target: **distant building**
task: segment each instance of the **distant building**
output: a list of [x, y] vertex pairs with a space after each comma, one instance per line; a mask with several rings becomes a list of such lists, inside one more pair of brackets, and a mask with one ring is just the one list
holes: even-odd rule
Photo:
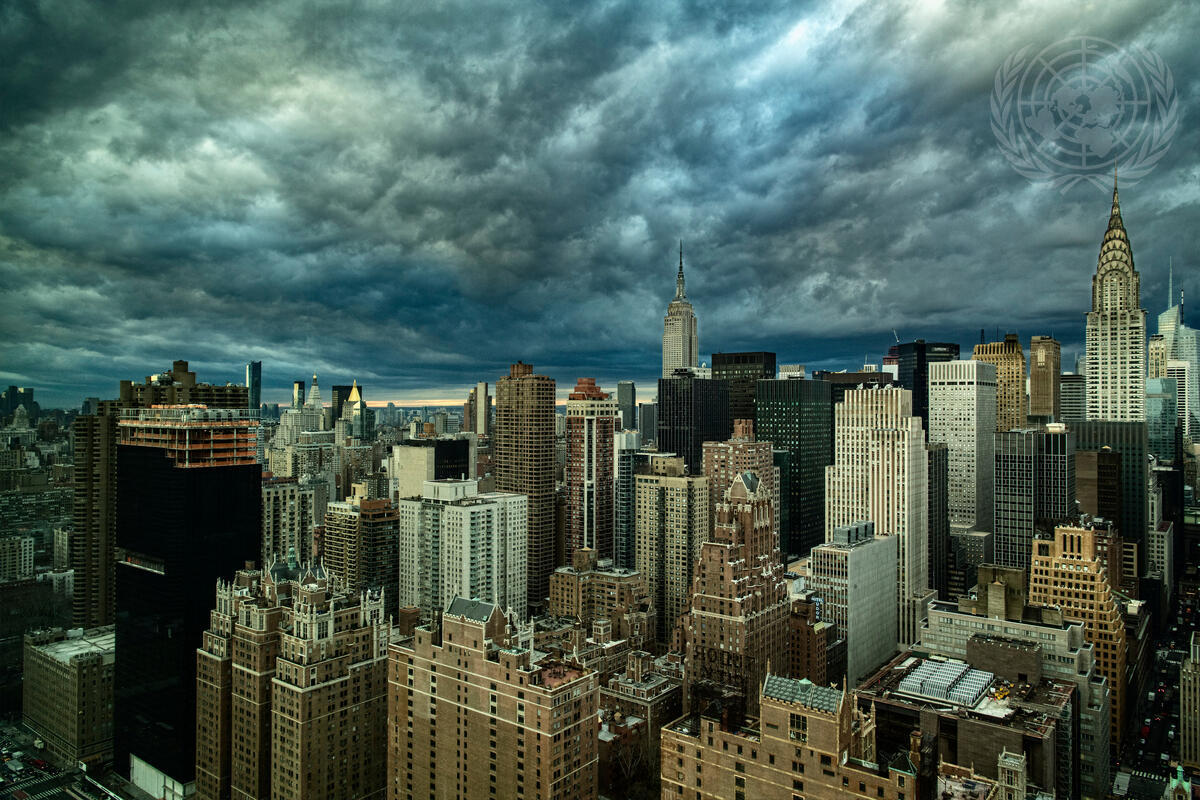
[[271, 563], [290, 554], [305, 563], [314, 559], [313, 530], [323, 523], [328, 499], [328, 484], [321, 482], [263, 475], [262, 484], [262, 541], [260, 563]]
[[690, 474], [699, 474], [702, 468], [702, 446], [705, 441], [727, 441], [732, 431], [732, 421], [730, 417], [728, 384], [721, 380], [698, 378], [688, 373], [680, 373], [671, 377], [660, 379], [658, 383], [657, 424], [658, 430], [656, 439], [659, 450], [674, 453], [682, 457]]
[[23, 704], [23, 723], [44, 741], [47, 749], [67, 764], [84, 763], [94, 765], [111, 762], [113, 750], [113, 687], [115, 648], [115, 633], [112, 626], [88, 630], [74, 629], [67, 631], [56, 629], [25, 634], [24, 639]]
[[260, 409], [261, 403], [262, 361], [251, 361], [246, 363], [245, 368], [248, 408], [255, 410]]
[[[929, 425], [928, 412], [928, 398], [929, 364], [959, 360], [960, 346], [955, 343], [926, 342], [923, 338], [913, 341], [896, 345], [896, 383], [912, 393], [912, 415], [921, 418], [923, 430], [927, 430]], [[885, 375], [887, 370], [887, 359], [885, 359]]]
[[946, 443], [948, 451], [948, 505], [951, 525], [966, 528], [991, 529], [993, 509], [994, 437], [996, 429], [997, 399], [996, 365], [980, 360], [940, 362], [929, 366], [929, 441]]
[[995, 433], [995, 502], [994, 541], [996, 562], [1004, 566], [1028, 568], [1033, 538], [1038, 534], [1050, 535], [1057, 524], [1067, 522], [1076, 517], [1075, 434], [1057, 422], [1043, 428], [1016, 429]]
[[382, 593], [385, 615], [394, 618], [398, 613], [397, 587], [399, 583], [399, 512], [389, 499], [370, 499], [356, 493], [345, 501], [328, 503], [326, 507], [322, 548], [323, 565], [343, 589], [353, 594], [371, 589]]
[[1086, 419], [1087, 405], [1087, 381], [1084, 375], [1069, 373], [1065, 373], [1060, 376], [1059, 390], [1060, 394], [1060, 421], [1067, 423], [1081, 422]]
[[392, 446], [388, 467], [391, 497], [398, 499], [420, 497], [425, 483], [432, 480], [467, 479], [476, 477], [471, 441], [467, 438], [438, 437], [425, 439], [412, 439]]
[[774, 379], [776, 374], [776, 354], [771, 352], [740, 352], [738, 353], [714, 353], [712, 357], [712, 375], [714, 379], [727, 381], [729, 385], [731, 419], [753, 420], [755, 416], [756, 388], [758, 381], [764, 379]]
[[[1121, 514], [1116, 523], [1122, 537], [1128, 542], [1141, 543], [1147, 529], [1148, 439], [1145, 421], [1131, 421], [1119, 422], [1090, 419], [1072, 426], [1076, 435], [1076, 451], [1097, 450], [1109, 447], [1121, 457], [1120, 489], [1121, 493]], [[1144, 417], [1144, 396], [1141, 405]]]
[[463, 410], [463, 418], [461, 430], [477, 433], [482, 436], [491, 435], [491, 421], [492, 399], [488, 392], [488, 382], [479, 382], [472, 389]]
[[638, 407], [637, 417], [638, 429], [643, 445], [656, 446], [657, 438], [657, 403], [640, 403]]
[[1029, 416], [1061, 423], [1061, 402], [1060, 395], [1061, 373], [1061, 344], [1050, 336], [1033, 336], [1031, 340], [1029, 370]]
[[1094, 518], [1103, 519], [1116, 524], [1122, 517], [1122, 493], [1121, 489], [1122, 455], [1106, 447], [1099, 450], [1076, 450], [1076, 496], [1079, 512]]
[[641, 435], [636, 431], [624, 431], [615, 433], [613, 441], [613, 505], [614, 563], [619, 567], [633, 569], [635, 564], [636, 540], [636, 475], [640, 467], [648, 463], [649, 454], [641, 449]]
[[1029, 414], [1026, 393], [1026, 364], [1025, 355], [1018, 335], [1009, 333], [1001, 342], [982, 343], [975, 346], [972, 360], [993, 364], [996, 368], [997, 402], [996, 431], [1004, 431], [1026, 427]]
[[606, 559], [614, 559], [614, 435], [619, 428], [620, 420], [617, 400], [599, 389], [593, 378], [580, 378], [568, 398], [566, 406], [566, 463], [564, 473], [564, 485], [566, 493], [566, 525], [565, 558], [569, 560], [574, 550], [583, 547], [590, 548]]
[[669, 304], [664, 321], [664, 329], [662, 341], [662, 378], [671, 378], [679, 368], [690, 368], [698, 366], [699, 360], [697, 321], [693, 308], [686, 295], [683, 267], [682, 245], [681, 244], [675, 296]]
[[977, 582], [977, 569], [984, 564], [994, 563], [994, 534], [990, 531], [951, 529], [949, 540], [947, 577], [949, 600], [955, 600], [967, 594]]
[[617, 382], [617, 400], [620, 419], [620, 429], [624, 431], [637, 430], [637, 416], [636, 387], [634, 382], [626, 380]]
[[1178, 393], [1175, 378], [1148, 378], [1146, 384], [1146, 419], [1148, 452], [1156, 457], [1161, 464], [1172, 464], [1181, 463], [1182, 453], [1182, 443], [1180, 417], [1178, 410]]
[[30, 577], [34, 574], [34, 549], [35, 541], [34, 537], [13, 535], [0, 537], [0, 580], [14, 580]]
[[950, 527], [948, 501], [948, 476], [949, 466], [948, 447], [942, 443], [934, 442], [926, 445], [928, 464], [928, 576], [929, 586], [939, 597], [944, 598], [948, 595], [948, 561], [946, 557], [949, 546]]

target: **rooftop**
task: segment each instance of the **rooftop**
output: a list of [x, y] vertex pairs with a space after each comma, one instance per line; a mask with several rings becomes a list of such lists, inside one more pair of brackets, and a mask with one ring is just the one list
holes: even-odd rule
[[828, 713], [836, 713], [843, 696], [841, 690], [817, 685], [806, 679], [797, 680], [776, 675], [768, 675], [763, 686], [762, 696], [810, 708]]
[[115, 649], [115, 628], [109, 627], [86, 630], [74, 629], [67, 632], [68, 638], [59, 641], [36, 646], [38, 650], [65, 664], [69, 664], [73, 657], [82, 655], [95, 654], [112, 657]]
[[457, 597], [451, 603], [445, 613], [449, 615], [458, 616], [478, 622], [487, 622], [496, 608], [494, 604], [482, 601]]

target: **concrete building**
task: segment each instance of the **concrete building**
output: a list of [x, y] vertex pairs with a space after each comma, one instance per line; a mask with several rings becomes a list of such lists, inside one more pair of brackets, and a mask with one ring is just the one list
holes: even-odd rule
[[1029, 598], [1031, 604], [1061, 607], [1064, 619], [1083, 623], [1085, 639], [1093, 645], [1097, 670], [1107, 681], [1110, 692], [1110, 735], [1115, 747], [1123, 740], [1127, 701], [1126, 634], [1121, 605], [1110, 584], [1109, 571], [1100, 553], [1095, 532], [1087, 528], [1061, 526], [1055, 529], [1053, 540], [1039, 539], [1033, 543]]
[[1014, 429], [995, 433], [995, 489], [994, 542], [996, 563], [1006, 566], [1027, 568], [1029, 563], [1032, 542], [1036, 534], [1051, 534], [1055, 526], [1076, 517], [1075, 434], [1059, 423], [1052, 423], [1044, 428]]
[[595, 551], [581, 547], [573, 553], [571, 565], [560, 567], [551, 575], [548, 614], [555, 618], [569, 617], [575, 620], [586, 630], [591, 630], [597, 620], [608, 620], [613, 639], [628, 639], [635, 648], [647, 648], [653, 643], [656, 630], [654, 605], [642, 575], [634, 570], [612, 566], [611, 559], [598, 560]]
[[698, 366], [699, 360], [697, 321], [692, 304], [688, 301], [685, 290], [682, 249], [681, 244], [676, 286], [676, 294], [668, 306], [667, 314], [664, 318], [664, 328], [662, 342], [662, 378], [671, 378], [679, 368], [690, 368]]
[[963, 528], [991, 529], [993, 508], [994, 434], [997, 428], [997, 368], [994, 363], [978, 360], [936, 363], [929, 366], [929, 442], [944, 442], [948, 449], [948, 500], [951, 525]]
[[997, 402], [996, 431], [1003, 431], [1026, 427], [1028, 420], [1028, 407], [1025, 375], [1026, 361], [1019, 337], [1015, 334], [1007, 334], [1002, 342], [981, 343], [975, 346], [972, 359], [992, 364], [996, 367]]
[[731, 419], [740, 419], [755, 420], [756, 387], [759, 380], [776, 378], [776, 354], [772, 352], [742, 352], [740, 353], [714, 353], [712, 357], [712, 375], [714, 379], [726, 381], [729, 386]]
[[846, 640], [847, 679], [854, 684], [891, 658], [897, 648], [898, 610], [894, 588], [896, 584], [898, 537], [875, 537], [873, 522], [861, 522], [835, 529], [830, 541], [816, 547], [812, 551], [808, 586], [822, 598], [821, 618], [836, 625], [839, 638]]
[[521, 494], [502, 492], [478, 492], [479, 480], [445, 480], [425, 482], [421, 497], [397, 502], [399, 607], [417, 607], [423, 620], [429, 622], [457, 596], [473, 597], [498, 605], [523, 622], [527, 617], [527, 498]]
[[[921, 338], [912, 342], [902, 343], [895, 346], [896, 384], [912, 393], [912, 415], [921, 418], [923, 430], [928, 430], [928, 400], [929, 368], [932, 364], [959, 360], [960, 346], [956, 343], [927, 342]], [[885, 372], [887, 367], [885, 358]]]
[[437, 438], [413, 439], [392, 446], [387, 468], [389, 479], [390, 496], [395, 499], [420, 497], [425, 483], [432, 480], [469, 479], [477, 477], [471, 439], [446, 436]]
[[1144, 421], [1146, 325], [1146, 313], [1140, 304], [1140, 276], [1135, 268], [1129, 239], [1122, 220], [1115, 175], [1111, 213], [1100, 251], [1096, 273], [1093, 277], [1091, 311], [1086, 314], [1087, 388], [1087, 419], [1119, 422]]
[[758, 477], [760, 488], [770, 499], [776, 547], [780, 545], [779, 511], [780, 507], [780, 469], [775, 465], [773, 442], [756, 439], [753, 419], [736, 419], [734, 423], [733, 435], [726, 441], [705, 442], [703, 446], [703, 474], [710, 480], [710, 503], [714, 512], [716, 505], [739, 475], [749, 471]]
[[306, 563], [314, 558], [313, 530], [323, 523], [328, 500], [328, 485], [323, 482], [305, 480], [302, 484], [299, 478], [264, 475], [262, 481], [262, 542], [260, 563], [269, 563], [294, 553], [297, 559]]
[[1050, 336], [1033, 336], [1031, 340], [1029, 368], [1029, 416], [1042, 419], [1046, 421], [1061, 422], [1061, 400], [1060, 395], [1061, 373], [1061, 344]]
[[34, 549], [35, 541], [33, 537], [12, 535], [0, 537], [0, 580], [15, 580], [30, 577], [34, 574]]
[[323, 564], [341, 588], [355, 594], [371, 589], [382, 591], [386, 616], [396, 618], [399, 607], [396, 588], [399, 582], [399, 513], [389, 499], [368, 499], [362, 494], [356, 493], [345, 501], [328, 503], [325, 514], [322, 547]]
[[825, 470], [833, 461], [833, 425], [832, 384], [822, 380], [793, 379], [759, 380], [756, 391], [755, 432], [759, 440], [771, 442], [775, 448], [786, 452], [786, 469], [781, 469], [781, 499], [780, 518], [781, 552], [790, 558], [804, 556], [825, 537]]
[[555, 381], [549, 377], [533, 374], [532, 366], [519, 362], [510, 368], [510, 374], [496, 383], [496, 420], [492, 446], [496, 491], [524, 494], [528, 497], [528, 523], [527, 588], [529, 609], [542, 608], [547, 597], [549, 576], [555, 567]]
[[649, 453], [641, 450], [641, 434], [636, 430], [615, 433], [613, 441], [613, 503], [614, 563], [619, 567], [633, 569], [635, 564], [636, 538], [636, 476], [639, 468], [648, 462]]
[[928, 601], [932, 598], [928, 578], [928, 538], [927, 457], [921, 420], [912, 414], [912, 393], [905, 389], [888, 387], [850, 390], [836, 410], [834, 463], [826, 471], [826, 541], [832, 541], [835, 529], [863, 521], [873, 521], [876, 535], [898, 537], [896, 599], [899, 608], [897, 641], [903, 645], [916, 641]]
[[636, 386], [634, 382], [626, 380], [617, 382], [617, 397], [618, 411], [620, 418], [620, 431], [632, 431], [637, 429], [637, 417]]
[[45, 745], [54, 756], [71, 765], [81, 762], [93, 767], [111, 761], [113, 753], [113, 686], [115, 651], [115, 632], [112, 626], [87, 630], [60, 628], [26, 634], [24, 639], [23, 704], [23, 722]]
[[1180, 759], [1185, 766], [1191, 769], [1200, 769], [1200, 637], [1196, 632], [1192, 632], [1189, 639], [1189, 656], [1184, 660], [1180, 673]]
[[1061, 417], [1058, 421], [1069, 423], [1081, 422], [1086, 419], [1087, 407], [1087, 381], [1084, 375], [1072, 373], [1065, 373], [1060, 376], [1059, 392]]
[[698, 377], [690, 373], [679, 373], [671, 377], [660, 379], [658, 383], [657, 430], [656, 442], [660, 451], [674, 453], [682, 457], [689, 473], [698, 474], [702, 468], [702, 446], [707, 441], [726, 441], [732, 433], [732, 421], [729, 410], [729, 387], [726, 381]]
[[599, 685], [596, 673], [569, 662], [535, 658], [536, 653], [518, 641], [517, 633], [496, 605], [458, 598], [442, 614], [439, 623], [418, 627], [413, 637], [394, 644], [389, 650], [387, 796], [399, 800], [491, 797], [548, 800], [567, 797], [594, 800], [597, 795], [597, 746]]
[[197, 710], [195, 721], [196, 797], [200, 800], [292, 799], [337, 797], [382, 799], [386, 796], [384, 751], [387, 732], [386, 661], [390, 630], [378, 592], [336, 592], [321, 567], [302, 566], [295, 561], [276, 561], [268, 570], [240, 569], [230, 581], [218, 580], [210, 623], [195, 654]]
[[825, 600], [810, 589], [790, 594], [790, 611], [788, 623], [788, 648], [785, 666], [788, 676], [797, 679], [807, 679], [815, 684], [824, 686], [839, 683], [846, 677], [846, 642], [840, 635], [836, 624], [822, 618]]
[[1095, 664], [1094, 647], [1086, 638], [1083, 623], [1066, 619], [1059, 608], [1029, 605], [1026, 572], [1021, 569], [989, 565], [979, 568], [979, 580], [970, 597], [960, 598], [957, 603], [932, 602], [926, 628], [922, 631], [921, 648], [930, 653], [964, 661], [975, 668], [990, 671], [1013, 682], [1038, 682], [1044, 677], [1077, 685], [1082, 797], [1104, 799], [1110, 786], [1110, 701], [1108, 683]]
[[657, 614], [656, 641], [668, 642], [680, 618], [690, 603], [693, 566], [699, 558], [701, 544], [709, 538], [712, 522], [709, 501], [710, 484], [707, 477], [685, 475], [683, 460], [677, 457], [660, 457], [651, 459], [646, 473], [636, 476], [636, 535], [635, 568], [644, 577]]
[[702, 543], [691, 587], [690, 603], [679, 623], [676, 649], [684, 653], [684, 708], [701, 708], [710, 703], [744, 703], [751, 714], [757, 711], [758, 691], [771, 663], [784, 664], [787, 651], [789, 597], [773, 527], [772, 492], [753, 472], [738, 473], [716, 507], [711, 539]]
[[580, 378], [568, 398], [566, 406], [566, 463], [564, 473], [567, 518], [566, 525], [565, 557], [568, 561], [575, 549], [585, 547], [592, 549], [605, 559], [614, 559], [614, 436], [620, 425], [618, 401], [599, 389], [593, 378]]

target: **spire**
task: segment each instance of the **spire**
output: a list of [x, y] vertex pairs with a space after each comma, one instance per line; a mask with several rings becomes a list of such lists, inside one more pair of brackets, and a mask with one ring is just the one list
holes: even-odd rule
[[1171, 257], [1169, 261], [1169, 273], [1168, 296], [1168, 309], [1171, 307], [1173, 299], [1173, 257]]
[[1124, 229], [1120, 208], [1117, 181], [1117, 170], [1114, 164], [1114, 182], [1112, 208], [1110, 215], [1109, 228], [1111, 230], [1115, 228]]
[[677, 275], [677, 291], [676, 300], [686, 299], [684, 274], [683, 267], [683, 263], [682, 240], [680, 240], [679, 253], [679, 267]]

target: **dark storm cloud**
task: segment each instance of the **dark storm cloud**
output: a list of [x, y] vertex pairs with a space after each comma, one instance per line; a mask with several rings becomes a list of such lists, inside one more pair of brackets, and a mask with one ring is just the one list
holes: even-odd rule
[[1108, 199], [1083, 186], [1064, 195], [1013, 173], [994, 145], [988, 103], [996, 68], [1011, 51], [1081, 33], [1154, 50], [1175, 72], [1182, 118], [1171, 149], [1150, 175], [1122, 194], [1151, 318], [1165, 302], [1166, 259], [1175, 257], [1177, 281], [1192, 289], [1200, 232], [1197, 6], [1159, 3], [791, 3], [403, 4], [365, 1], [326, 4], [10, 3], [0, 13], [0, 153], [0, 270], [3, 310], [0, 378], [40, 387], [50, 403], [70, 404], [185, 357], [209, 380], [235, 379], [241, 361], [263, 359], [268, 399], [280, 399], [288, 381], [317, 371], [325, 384], [358, 377], [373, 400], [458, 396], [476, 379], [493, 380], [520, 357], [568, 384], [588, 373], [610, 387], [618, 378], [650, 379], [657, 373], [661, 316], [672, 292], [676, 240], [685, 239], [689, 292], [700, 315], [701, 351], [766, 348], [814, 366], [852, 367], [880, 356], [893, 334], [974, 342], [980, 328], [1051, 334], [1078, 349]]

